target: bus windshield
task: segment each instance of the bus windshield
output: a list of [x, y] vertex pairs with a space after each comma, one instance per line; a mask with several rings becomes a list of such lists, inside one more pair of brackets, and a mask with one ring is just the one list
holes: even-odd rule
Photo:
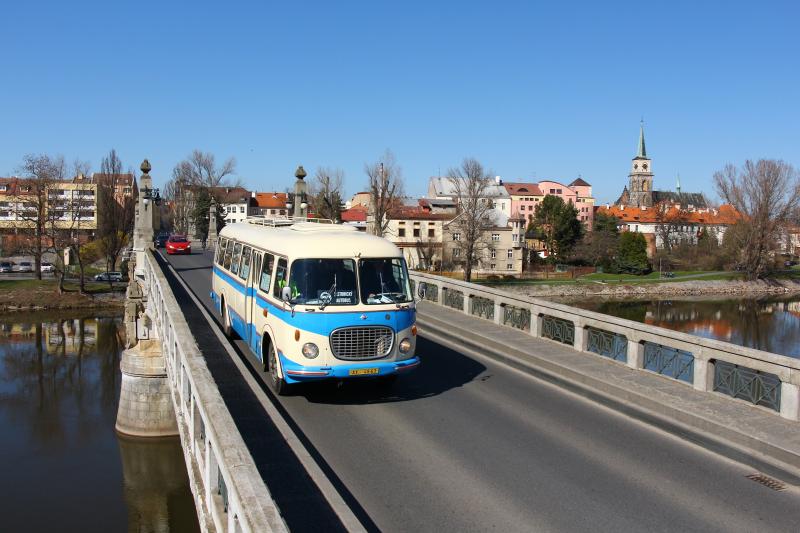
[[298, 259], [292, 263], [289, 281], [292, 293], [292, 302], [296, 304], [318, 305], [322, 306], [333, 305], [353, 305], [357, 304], [355, 263], [352, 259]]
[[379, 259], [359, 259], [360, 290], [362, 303], [372, 305], [378, 304], [407, 303], [413, 301], [404, 260], [400, 258], [381, 258]]

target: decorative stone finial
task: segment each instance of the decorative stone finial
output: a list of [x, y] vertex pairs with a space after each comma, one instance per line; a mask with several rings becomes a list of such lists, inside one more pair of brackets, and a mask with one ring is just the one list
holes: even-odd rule
[[144, 159], [140, 167], [140, 169], [143, 173], [144, 174], [149, 174], [150, 171], [152, 167], [147, 159]]
[[295, 173], [295, 177], [301, 180], [302, 180], [308, 175], [301, 164], [297, 169]]

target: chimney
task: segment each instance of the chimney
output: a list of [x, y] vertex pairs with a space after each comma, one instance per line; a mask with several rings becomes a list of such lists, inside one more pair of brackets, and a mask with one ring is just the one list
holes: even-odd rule
[[502, 185], [502, 181], [501, 176], [497, 176], [496, 175], [495, 180], [496, 185]]
[[642, 211], [646, 211], [647, 210], [647, 206], [646, 205], [642, 205], [641, 208]]
[[624, 211], [625, 209], [625, 205], [623, 204], [624, 205], [620, 205], [620, 211]]

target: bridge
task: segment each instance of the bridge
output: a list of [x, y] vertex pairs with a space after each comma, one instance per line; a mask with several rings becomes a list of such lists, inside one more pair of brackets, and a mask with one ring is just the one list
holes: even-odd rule
[[365, 530], [640, 531], [790, 531], [800, 522], [797, 487], [800, 480], [800, 434], [798, 430], [798, 360], [624, 320], [423, 273], [412, 273], [418, 304], [420, 369], [386, 390], [368, 381], [309, 384], [282, 398], [271, 394], [242, 342], [224, 338], [210, 297], [211, 253], [167, 257], [143, 248], [137, 255], [135, 288], [130, 295], [138, 311], [128, 313], [137, 342], [123, 358], [123, 389], [118, 426], [151, 428], [154, 433], [176, 432], [180, 436], [203, 531]]

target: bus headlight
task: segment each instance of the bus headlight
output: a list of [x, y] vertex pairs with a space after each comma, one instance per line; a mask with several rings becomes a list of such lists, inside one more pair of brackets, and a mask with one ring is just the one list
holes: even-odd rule
[[302, 347], [302, 353], [305, 357], [309, 359], [313, 359], [317, 357], [319, 353], [318, 345], [308, 342], [310, 343], [305, 343]]
[[400, 353], [405, 354], [409, 352], [412, 348], [412, 343], [407, 337], [400, 342], [398, 347]]

